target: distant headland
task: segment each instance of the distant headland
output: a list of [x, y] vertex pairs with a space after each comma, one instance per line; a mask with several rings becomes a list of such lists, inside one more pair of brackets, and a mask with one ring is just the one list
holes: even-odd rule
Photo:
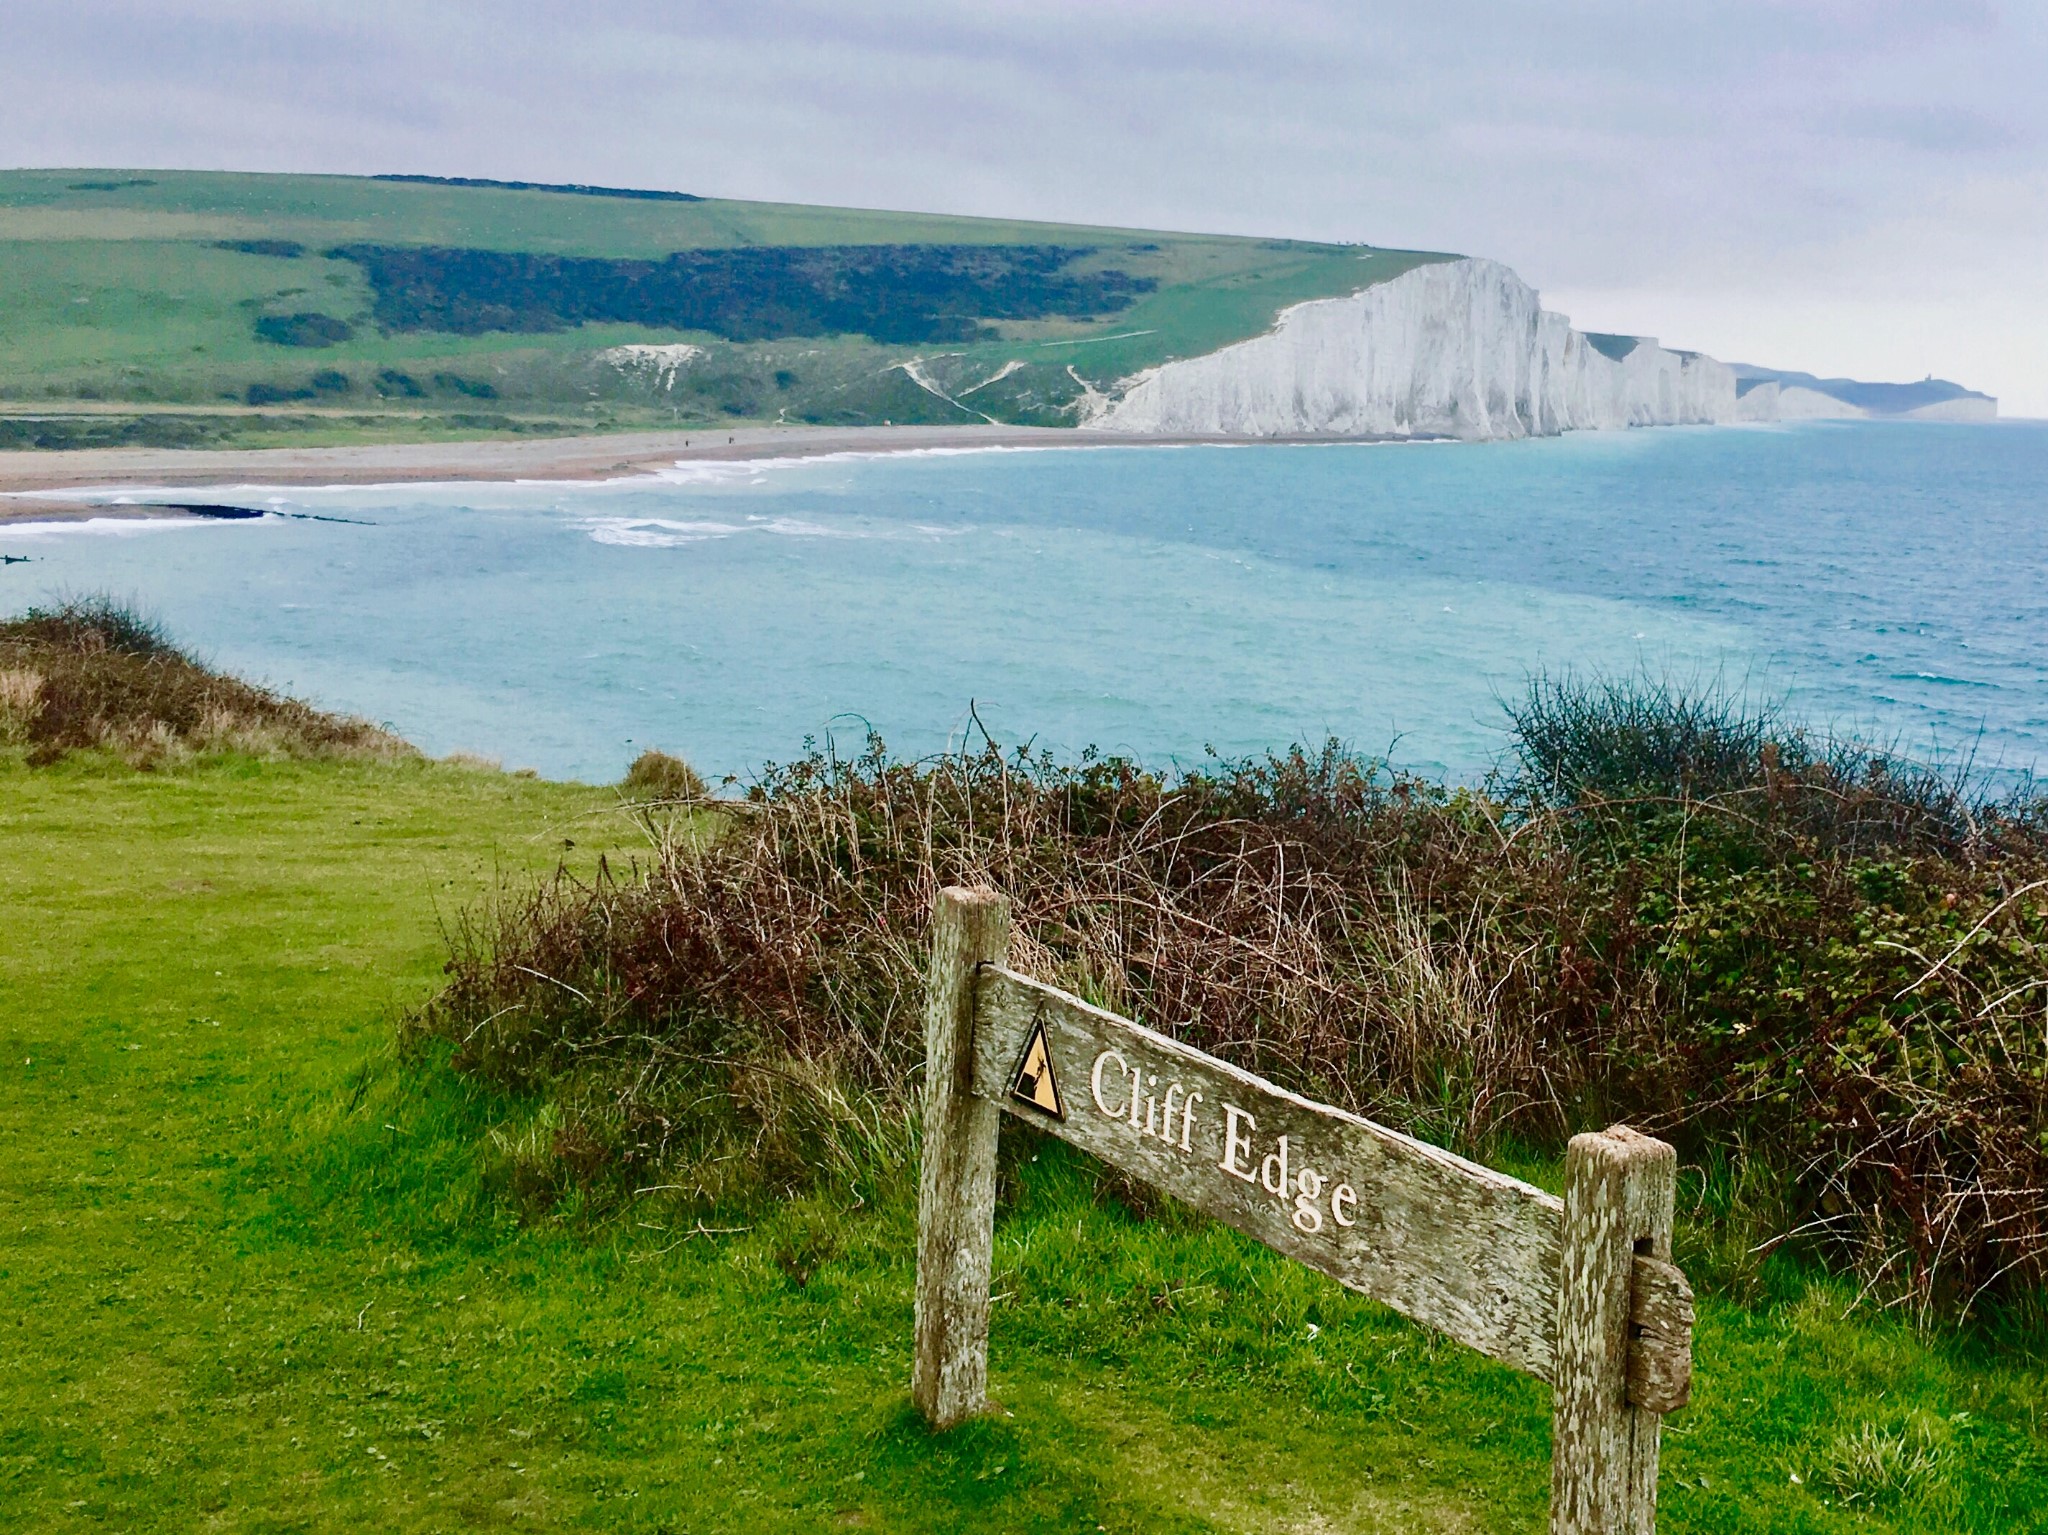
[[[951, 442], [1319, 439], [1514, 438], [1585, 429], [1863, 417], [1993, 420], [1996, 400], [1945, 380], [1883, 385], [1720, 361], [1639, 337], [1577, 331], [1506, 266], [1488, 260], [1393, 248], [729, 201], [684, 192], [420, 175], [334, 177], [100, 169], [0, 172], [0, 232], [13, 293], [0, 347], [0, 453], [17, 457], [0, 480], [21, 484], [20, 456], [45, 461], [44, 484], [83, 483], [46, 456], [215, 452], [364, 450], [381, 471], [399, 446], [440, 470], [483, 443], [524, 445], [503, 462], [544, 460], [558, 474], [608, 454], [560, 442], [637, 435], [694, 453], [768, 435], [797, 452], [853, 432], [867, 445]], [[166, 461], [193, 483], [196, 459]]]

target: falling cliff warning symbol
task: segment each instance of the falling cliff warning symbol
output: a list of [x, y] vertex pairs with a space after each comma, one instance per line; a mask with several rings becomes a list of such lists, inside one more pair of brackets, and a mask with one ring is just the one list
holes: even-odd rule
[[1056, 1082], [1044, 1024], [1042, 1019], [1033, 1023], [1011, 1090], [1013, 1097], [1058, 1119], [1064, 1120], [1063, 1102]]

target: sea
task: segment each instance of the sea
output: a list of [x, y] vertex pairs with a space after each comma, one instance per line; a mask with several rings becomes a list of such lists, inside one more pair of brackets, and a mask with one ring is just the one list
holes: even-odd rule
[[[262, 518], [1, 525], [0, 612], [97, 592], [134, 602], [198, 656], [273, 687], [384, 722], [431, 753], [473, 752], [556, 777], [611, 781], [640, 750], [657, 746], [738, 783], [810, 750], [857, 754], [874, 734], [903, 757], [996, 742], [1073, 759], [1091, 747], [1167, 769], [1335, 739], [1418, 772], [1477, 783], [1511, 750], [1509, 708], [1538, 676], [1650, 677], [1776, 703], [1795, 719], [1920, 759], [2009, 778], [2048, 764], [2048, 424], [1829, 422], [1747, 428], [1649, 429], [1516, 442], [968, 449], [690, 464], [619, 482], [209, 489], [203, 499], [265, 510]], [[108, 502], [160, 498], [132, 487], [93, 494]]]

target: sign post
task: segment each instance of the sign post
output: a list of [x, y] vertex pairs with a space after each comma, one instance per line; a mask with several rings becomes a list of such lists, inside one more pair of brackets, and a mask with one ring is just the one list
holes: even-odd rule
[[1692, 1293], [1670, 1258], [1676, 1159], [1671, 1147], [1623, 1127], [1572, 1139], [1564, 1199], [1344, 1111], [1299, 1097], [1236, 1067], [1006, 968], [1010, 909], [992, 890], [945, 889], [935, 905], [926, 1016], [928, 1055], [920, 1190], [913, 1399], [935, 1428], [984, 1411], [995, 1154], [1000, 1113], [1021, 1117], [1342, 1283], [1553, 1387], [1553, 1535], [1645, 1535], [1654, 1530], [1659, 1418], [1689, 1399]]
[[990, 890], [943, 890], [935, 904], [926, 1007], [927, 1068], [920, 1177], [913, 1399], [932, 1426], [944, 1428], [986, 1409], [987, 1330], [999, 1111], [991, 1096], [975, 1093], [972, 1073], [976, 1009], [975, 982], [981, 966], [1006, 959], [1010, 924], [1008, 902]]

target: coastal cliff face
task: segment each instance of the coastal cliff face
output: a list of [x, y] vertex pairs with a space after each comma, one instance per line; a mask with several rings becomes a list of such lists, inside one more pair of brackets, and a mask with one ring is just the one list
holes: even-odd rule
[[1734, 369], [1702, 354], [1663, 349], [1653, 339], [1581, 334], [1562, 315], [1541, 308], [1538, 294], [1506, 266], [1482, 258], [1426, 265], [1343, 298], [1305, 302], [1284, 310], [1272, 332], [1206, 355], [1164, 364], [1123, 381], [1117, 392], [1092, 401], [1084, 427], [1163, 435], [1519, 438], [1586, 429], [1798, 419], [1866, 413], [1809, 389], [1757, 383], [1740, 395]]
[[1565, 316], [1541, 309], [1537, 293], [1505, 266], [1482, 258], [1430, 264], [1343, 298], [1306, 302], [1284, 310], [1273, 332], [1204, 356], [1165, 364], [1134, 377], [1085, 424], [1100, 428], [1166, 434], [1275, 436], [1312, 434], [1483, 439], [1550, 435], [1576, 429], [1738, 420], [1735, 374], [1713, 358], [1668, 350], [1637, 338], [1591, 338], [1572, 329]]
[[1903, 413], [1910, 420], [1983, 422], [1998, 420], [1996, 399], [1976, 396], [1924, 404]]
[[1863, 409], [1818, 391], [1798, 386], [1782, 386], [1776, 382], [1764, 382], [1742, 393], [1738, 401], [1737, 418], [1744, 421], [1787, 421], [1862, 418], [1868, 414]]

